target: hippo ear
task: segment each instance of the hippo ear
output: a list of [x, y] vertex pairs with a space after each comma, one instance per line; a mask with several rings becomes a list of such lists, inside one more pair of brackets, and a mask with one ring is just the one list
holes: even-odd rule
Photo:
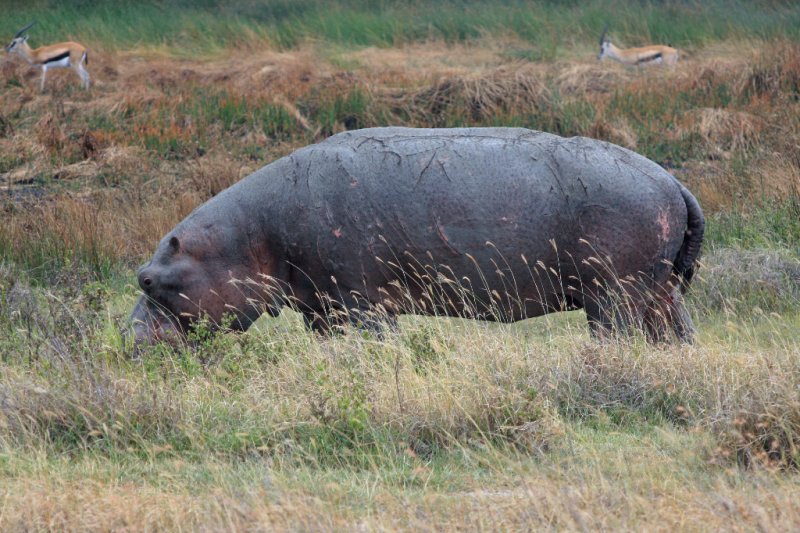
[[174, 251], [178, 251], [179, 247], [180, 247], [180, 243], [177, 237], [173, 235], [170, 239], [169, 244], [170, 248]]

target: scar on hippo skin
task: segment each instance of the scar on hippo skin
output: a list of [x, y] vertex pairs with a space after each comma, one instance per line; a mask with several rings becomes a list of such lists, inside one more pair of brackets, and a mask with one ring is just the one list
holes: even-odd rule
[[[580, 137], [568, 138], [517, 128], [412, 129], [395, 127], [348, 131], [301, 149], [258, 170], [197, 208], [162, 240], [151, 261], [140, 270], [139, 283], [144, 292], [132, 314], [138, 342], [150, 342], [169, 330], [183, 335], [201, 313], [215, 326], [232, 311], [238, 328], [246, 329], [265, 308], [276, 315], [284, 305], [302, 311], [312, 329], [319, 320], [336, 322], [337, 309], [363, 316], [379, 308], [387, 322], [402, 312], [516, 321], [566, 309], [584, 309], [593, 336], [652, 329], [653, 309], [660, 318], [659, 337], [691, 342], [694, 328], [679, 296], [689, 288], [702, 244], [705, 225], [702, 211], [694, 196], [667, 171], [638, 154], [609, 143]], [[229, 283], [230, 279], [257, 280], [265, 272], [270, 275], [269, 291], [254, 284]], [[147, 294], [154, 294], [169, 314], [153, 312]], [[622, 296], [629, 300], [623, 317], [613, 304]], [[175, 285], [165, 291], [161, 280]]]
[[661, 229], [661, 233], [660, 237], [662, 241], [668, 241], [671, 231], [669, 222], [668, 217], [668, 213], [664, 211], [659, 211], [657, 223]]

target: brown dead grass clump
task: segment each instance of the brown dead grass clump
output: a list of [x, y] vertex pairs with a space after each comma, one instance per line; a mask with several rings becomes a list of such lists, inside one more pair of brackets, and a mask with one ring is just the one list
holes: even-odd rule
[[119, 71], [117, 83], [127, 87], [144, 88], [151, 85], [158, 92], [174, 92], [188, 86], [196, 85], [228, 87], [237, 94], [279, 94], [293, 102], [338, 72], [326, 62], [321, 60], [311, 47], [306, 47], [286, 52], [262, 51], [257, 53], [240, 55], [220, 61], [184, 60], [151, 57], [146, 61], [129, 62], [124, 65], [114, 65]]
[[106, 139], [108, 136], [104, 131], [93, 131], [87, 129], [81, 137], [79, 141], [82, 155], [84, 159], [96, 158], [101, 149], [107, 146], [108, 142]]
[[688, 161], [680, 169], [676, 169], [672, 172], [681, 182], [685, 184], [700, 201], [705, 213], [717, 212], [729, 206], [731, 199], [741, 197], [743, 192], [739, 181], [731, 170], [729, 161], [724, 161], [720, 157], [712, 160]]
[[[173, 487], [181, 462], [164, 460], [156, 465], [169, 471], [152, 486], [128, 480], [71, 479], [59, 482], [46, 474], [30, 479], [14, 479], [0, 489], [7, 510], [0, 516], [0, 526], [5, 531], [245, 531], [449, 531], [489, 530], [498, 531], [554, 530], [577, 531], [604, 530], [694, 530], [700, 524], [714, 530], [739, 529], [765, 531], [788, 531], [796, 528], [800, 511], [790, 482], [743, 490], [723, 483], [706, 486], [692, 484], [678, 489], [637, 480], [647, 488], [625, 484], [612, 475], [579, 471], [560, 479], [539, 471], [512, 479], [503, 486], [458, 490], [427, 485], [428, 469], [421, 467], [414, 483], [423, 494], [403, 493], [382, 480], [370, 481], [371, 497], [363, 508], [349, 492], [355, 489], [321, 481], [316, 488], [298, 489], [265, 473], [261, 485], [231, 486], [230, 478], [222, 478], [221, 466], [212, 465], [209, 475], [216, 487], [207, 487], [205, 479], [190, 490]], [[630, 465], [619, 464], [624, 472]], [[652, 457], [656, 463], [664, 458]]]
[[192, 189], [198, 193], [202, 202], [209, 199], [238, 181], [245, 176], [245, 167], [227, 158], [210, 156], [198, 159], [189, 163], [185, 175]]
[[624, 117], [615, 118], [608, 121], [601, 116], [595, 120], [588, 133], [589, 137], [606, 140], [632, 150], [637, 150], [638, 138], [634, 130]]
[[[102, 213], [114, 221], [101, 229], [103, 237], [117, 247], [111, 258], [122, 261], [135, 266], [151, 255], [161, 238], [205, 200], [213, 185], [207, 183], [203, 184], [203, 190], [198, 191], [187, 185], [187, 181], [171, 180], [165, 184], [142, 183], [140, 189], [126, 188], [117, 193], [111, 193], [102, 198]], [[202, 179], [203, 171], [199, 171], [198, 180]]]
[[[253, 66], [253, 80], [258, 90], [268, 90], [271, 94], [280, 95], [287, 101], [294, 101], [306, 94], [324, 80], [331, 78], [335, 74], [325, 64], [314, 58], [307, 52], [276, 56]], [[240, 89], [247, 90], [247, 86]]]
[[[25, 209], [20, 203], [7, 217], [1, 232], [3, 243], [11, 256], [33, 265], [55, 261], [75, 261], [99, 270], [121, 262], [134, 266], [150, 253], [163, 235], [200, 203], [200, 193], [191, 193], [162, 195], [146, 186], [142, 190], [130, 189], [77, 195], [68, 193], [25, 202]], [[90, 173], [97, 168], [93, 163], [85, 162], [64, 168], [64, 179], [76, 179], [82, 171]]]
[[787, 41], [772, 44], [768, 49], [762, 49], [756, 52], [754, 59], [744, 70], [738, 79], [735, 87], [738, 93], [756, 100], [773, 99], [780, 99], [786, 95], [796, 94], [800, 93], [800, 57], [798, 44]]
[[775, 157], [759, 159], [753, 170], [754, 181], [767, 197], [778, 199], [785, 198], [800, 198], [800, 158], [800, 154], [795, 155], [797, 156], [790, 159], [777, 155]]
[[502, 40], [486, 38], [469, 44], [461, 43], [446, 43], [431, 41], [423, 43], [409, 43], [401, 46], [388, 48], [369, 47], [355, 51], [347, 51], [346, 60], [356, 63], [357, 69], [371, 75], [377, 75], [381, 80], [389, 82], [401, 82], [417, 80], [429, 81], [424, 75], [452, 77], [469, 75], [489, 69], [496, 68], [507, 62], [506, 56], [508, 48], [525, 47], [524, 43], [510, 39]]
[[743, 201], [752, 205], [762, 200], [780, 201], [790, 198], [797, 198], [800, 194], [800, 168], [792, 160], [779, 153], [764, 154], [758, 151], [745, 170], [738, 168], [728, 152], [711, 152], [710, 159], [688, 161], [673, 172], [693, 193], [700, 200], [706, 214], [730, 209], [732, 200]]
[[584, 96], [588, 94], [608, 94], [615, 88], [631, 80], [633, 76], [633, 71], [626, 69], [609, 68], [608, 64], [598, 63], [570, 63], [556, 66], [555, 84], [562, 96]]
[[135, 382], [98, 372], [96, 368], [88, 370], [87, 361], [68, 361], [73, 356], [62, 340], [51, 339], [49, 350], [55, 351], [55, 358], [75, 367], [74, 373], [88, 372], [60, 385], [30, 383], [7, 375], [0, 387], [0, 427], [4, 435], [18, 439], [20, 443], [36, 441], [53, 443], [68, 448], [87, 447], [98, 441], [116, 445], [123, 449], [139, 444], [141, 439], [146, 436], [157, 439], [171, 432], [182, 423], [181, 407], [173, 395], [149, 386], [143, 381]]
[[[222, 488], [208, 489], [204, 486], [200, 492], [161, 487], [147, 487], [138, 482], [122, 481], [111, 484], [101, 481], [87, 480], [59, 482], [47, 481], [19, 481], [0, 489], [0, 494], [8, 510], [0, 515], [0, 527], [4, 532], [57, 531], [104, 532], [113, 531], [271, 531], [275, 532], [352, 530], [362, 527], [373, 529], [351, 511], [304, 492], [271, 487], [268, 482], [271, 477], [266, 469], [264, 477], [265, 485], [260, 487], [245, 487], [232, 493]], [[174, 467], [180, 469], [180, 461], [174, 460]], [[401, 522], [388, 529], [397, 530]]]
[[760, 136], [766, 125], [764, 120], [748, 112], [714, 108], [701, 108], [688, 113], [685, 119], [687, 123], [686, 129], [698, 133], [707, 145], [709, 150], [727, 153], [738, 150], [743, 151], [750, 151], [759, 144]]
[[800, 468], [800, 396], [784, 390], [791, 395], [787, 398], [781, 398], [771, 404], [754, 404], [748, 410], [735, 413], [731, 419], [727, 419], [718, 434], [719, 447], [715, 451], [711, 461], [718, 462], [734, 460], [746, 467], [757, 467], [771, 469]]
[[702, 282], [693, 288], [694, 296], [703, 303], [704, 312], [738, 314], [773, 312], [782, 313], [791, 308], [800, 300], [800, 260], [787, 251], [762, 249], [756, 250], [745, 250], [734, 248], [713, 249], [705, 254], [703, 261]]
[[400, 105], [415, 120], [430, 122], [433, 127], [443, 125], [445, 120], [455, 115], [463, 115], [466, 119], [474, 121], [486, 121], [509, 114], [522, 114], [531, 113], [547, 104], [550, 94], [549, 90], [543, 81], [540, 70], [531, 65], [512, 65], [499, 68], [484, 76], [456, 76], [442, 79], [431, 86], [405, 95]]
[[39, 142], [51, 154], [60, 152], [66, 142], [66, 136], [62, 130], [61, 121], [56, 118], [53, 113], [47, 113], [36, 123], [36, 135]]
[[[70, 257], [74, 255], [82, 255], [86, 257], [114, 257], [114, 250], [117, 245], [114, 240], [105, 238], [114, 224], [113, 218], [101, 216], [102, 208], [89, 199], [65, 195], [52, 202], [43, 202], [30, 212], [29, 224], [16, 224], [8, 229], [22, 233], [12, 240], [24, 247], [25, 241], [35, 236], [43, 242], [49, 243], [53, 252], [58, 251], [57, 257]], [[25, 249], [21, 249], [16, 251], [21, 258], [25, 256]]]

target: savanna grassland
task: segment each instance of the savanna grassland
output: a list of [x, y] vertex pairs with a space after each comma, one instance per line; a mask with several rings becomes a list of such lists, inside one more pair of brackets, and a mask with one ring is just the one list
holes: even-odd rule
[[[797, 530], [800, 521], [800, 7], [791, 2], [594, 2], [301, 0], [106, 2], [4, 2], [0, 25], [3, 40], [33, 18], [32, 46], [73, 38], [88, 46], [94, 86], [85, 93], [72, 72], [49, 72], [46, 91], [38, 93], [38, 71], [4, 54], [0, 60], [0, 531], [319, 530], [594, 530]], [[639, 338], [605, 344], [591, 340], [582, 313], [564, 313], [507, 325], [454, 319], [407, 317], [383, 340], [358, 332], [323, 340], [305, 331], [296, 312], [261, 320], [247, 334], [212, 334], [202, 325], [191, 333], [191, 347], [156, 346], [136, 356], [122, 333], [138, 292], [133, 274], [163, 235], [195, 207], [254, 169], [340, 130], [382, 125], [447, 126], [516, 126], [603, 139], [634, 149], [669, 169], [695, 193], [707, 215], [707, 236], [700, 272], [687, 299], [700, 333], [694, 346], [651, 346]], [[665, 42], [682, 50], [675, 69], [636, 70], [594, 59], [604, 24], [621, 47]]]

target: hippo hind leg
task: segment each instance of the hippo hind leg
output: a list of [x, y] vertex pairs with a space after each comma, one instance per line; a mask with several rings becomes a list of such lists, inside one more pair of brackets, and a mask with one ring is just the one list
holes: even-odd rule
[[679, 292], [676, 288], [671, 294], [659, 298], [657, 302], [648, 309], [645, 322], [646, 331], [650, 340], [654, 342], [669, 342], [673, 340], [672, 333], [681, 342], [688, 344], [693, 344], [696, 331], [692, 320]]
[[676, 335], [680, 341], [689, 344], [694, 344], [696, 330], [691, 317], [682, 299], [680, 292], [676, 291], [672, 299], [671, 325]]
[[637, 331], [641, 331], [643, 319], [645, 315], [645, 306], [642, 297], [624, 292], [598, 290], [585, 296], [583, 303], [592, 337], [601, 340], [613, 337], [622, 337], [630, 335]]

